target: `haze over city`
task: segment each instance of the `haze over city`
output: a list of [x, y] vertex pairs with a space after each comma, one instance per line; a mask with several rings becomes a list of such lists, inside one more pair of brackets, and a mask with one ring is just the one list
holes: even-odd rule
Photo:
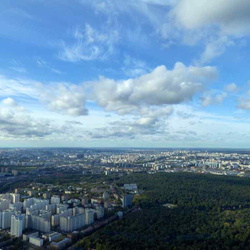
[[2, 0], [0, 14], [0, 147], [167, 147], [194, 147], [249, 148], [249, 111], [250, 107], [249, 62], [248, 52], [249, 50], [250, 2], [246, 0], [231, 1], [225, 0], [210, 1], [202, 0], [143, 0], [133, 1], [103, 0], [65, 0], [35, 1], [31, 0], [13, 1]]

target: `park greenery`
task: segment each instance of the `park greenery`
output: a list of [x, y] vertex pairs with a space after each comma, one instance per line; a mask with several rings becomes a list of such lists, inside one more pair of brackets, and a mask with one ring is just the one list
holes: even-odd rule
[[[250, 179], [244, 178], [225, 176], [203, 175], [183, 173], [158, 173], [153, 175], [137, 173], [125, 176], [116, 181], [117, 185], [121, 186], [125, 183], [136, 183], [141, 191], [141, 194], [134, 196], [134, 203], [139, 209], [132, 213], [127, 214], [121, 219], [112, 223], [91, 235], [81, 240], [77, 243], [77, 249], [85, 249], [92, 248], [105, 250], [106, 249], [246, 249], [250, 248]], [[165, 205], [166, 203], [174, 205], [169, 208]]]

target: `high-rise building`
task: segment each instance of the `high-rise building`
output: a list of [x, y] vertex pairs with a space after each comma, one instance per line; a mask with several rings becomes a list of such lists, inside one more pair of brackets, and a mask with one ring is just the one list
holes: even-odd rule
[[85, 212], [85, 219], [86, 225], [92, 224], [94, 221], [94, 210], [90, 209], [86, 209]]
[[57, 204], [56, 207], [56, 213], [59, 214], [60, 214], [64, 211], [68, 209], [68, 205], [66, 204]]
[[68, 209], [66, 210], [61, 212], [61, 215], [66, 216], [73, 216], [73, 209], [71, 208], [72, 209]]
[[96, 208], [97, 219], [99, 219], [103, 217], [104, 217], [104, 208], [100, 206]]
[[106, 190], [103, 194], [103, 200], [106, 201], [109, 197], [109, 195], [107, 191]]
[[23, 203], [22, 202], [18, 202], [16, 203], [12, 204], [14, 203], [10, 203], [9, 207], [12, 211], [13, 210], [17, 212], [21, 212], [22, 211]]
[[46, 210], [51, 212], [53, 216], [55, 214], [56, 214], [57, 205], [55, 204], [49, 204], [45, 206], [45, 208]]
[[75, 230], [77, 230], [81, 228], [86, 225], [85, 220], [85, 214], [83, 213], [84, 214], [80, 214], [73, 216], [61, 216], [60, 219], [60, 230], [64, 231], [65, 232], [71, 232]]
[[122, 202], [122, 207], [125, 207], [123, 208], [130, 206], [132, 206], [133, 195], [125, 195], [124, 197], [123, 195]]
[[0, 218], [1, 216], [0, 220], [1, 224], [0, 227], [3, 229], [7, 229], [11, 227], [11, 216], [14, 215], [14, 211], [12, 210], [6, 210], [2, 212], [0, 212]]
[[5, 211], [3, 210], [9, 209], [10, 201], [6, 199], [2, 199], [0, 202], [0, 211]]
[[33, 205], [37, 205], [35, 206], [39, 207], [39, 209], [45, 209], [45, 206], [49, 204], [49, 200], [46, 200], [34, 198], [28, 198], [30, 199], [25, 199], [23, 203], [24, 210], [25, 209], [31, 207]]
[[49, 233], [51, 231], [51, 227], [50, 220], [49, 220], [41, 215], [26, 215], [26, 222], [27, 228], [34, 229], [42, 232]]
[[89, 202], [89, 198], [86, 196], [85, 195], [82, 199], [82, 205], [87, 205]]
[[60, 217], [62, 217], [58, 214], [54, 214], [56, 215], [52, 215], [51, 220], [51, 224], [54, 228], [55, 227], [60, 225]]
[[30, 206], [29, 208], [26, 208], [26, 214], [31, 214], [34, 212], [32, 211], [45, 210], [47, 205], [48, 205], [49, 201], [48, 200], [44, 200], [41, 202], [35, 203], [35, 204]]
[[19, 215], [12, 215], [11, 218], [11, 235], [17, 237], [23, 236], [22, 235], [22, 233], [25, 228], [25, 215], [23, 214]]
[[12, 170], [11, 173], [15, 176], [17, 176], [19, 172], [17, 171], [19, 170]]
[[60, 204], [60, 196], [54, 195], [51, 197], [51, 204]]
[[107, 170], [105, 170], [104, 173], [106, 175], [110, 175], [111, 171]]
[[73, 210], [73, 216], [77, 215], [78, 214], [83, 214], [85, 211], [86, 210], [82, 207], [74, 207]]
[[11, 202], [14, 203], [20, 202], [20, 194], [18, 194], [12, 193], [11, 196]]
[[11, 197], [10, 193], [3, 193], [5, 194], [1, 194], [0, 197], [1, 199], [5, 199], [11, 201]]

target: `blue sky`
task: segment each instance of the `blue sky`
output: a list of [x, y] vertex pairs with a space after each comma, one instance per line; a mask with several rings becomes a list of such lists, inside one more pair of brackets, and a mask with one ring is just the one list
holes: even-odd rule
[[139, 0], [135, 1], [105, 0], [29, 0], [15, 1], [1, 0], [0, 13], [0, 147], [24, 146], [29, 147], [55, 146], [96, 147], [215, 147], [250, 148], [250, 83], [249, 68], [250, 2], [246, 0], [219, 0], [215, 1], [203, 0]]

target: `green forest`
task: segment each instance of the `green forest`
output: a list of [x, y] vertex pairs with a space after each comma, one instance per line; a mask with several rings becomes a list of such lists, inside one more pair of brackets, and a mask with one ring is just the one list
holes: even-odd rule
[[[142, 193], [134, 197], [134, 205], [138, 206], [138, 210], [132, 213], [127, 214], [121, 219], [105, 227], [88, 237], [86, 237], [77, 243], [76, 249], [85, 249], [92, 248], [105, 250], [116, 249], [250, 249], [250, 179], [244, 178], [224, 176], [204, 175], [181, 173], [159, 173], [151, 175], [138, 173], [125, 176], [116, 181], [117, 185], [121, 186], [125, 183], [137, 183], [138, 186]], [[169, 208], [163, 205], [167, 203], [173, 204], [176, 206]]]

